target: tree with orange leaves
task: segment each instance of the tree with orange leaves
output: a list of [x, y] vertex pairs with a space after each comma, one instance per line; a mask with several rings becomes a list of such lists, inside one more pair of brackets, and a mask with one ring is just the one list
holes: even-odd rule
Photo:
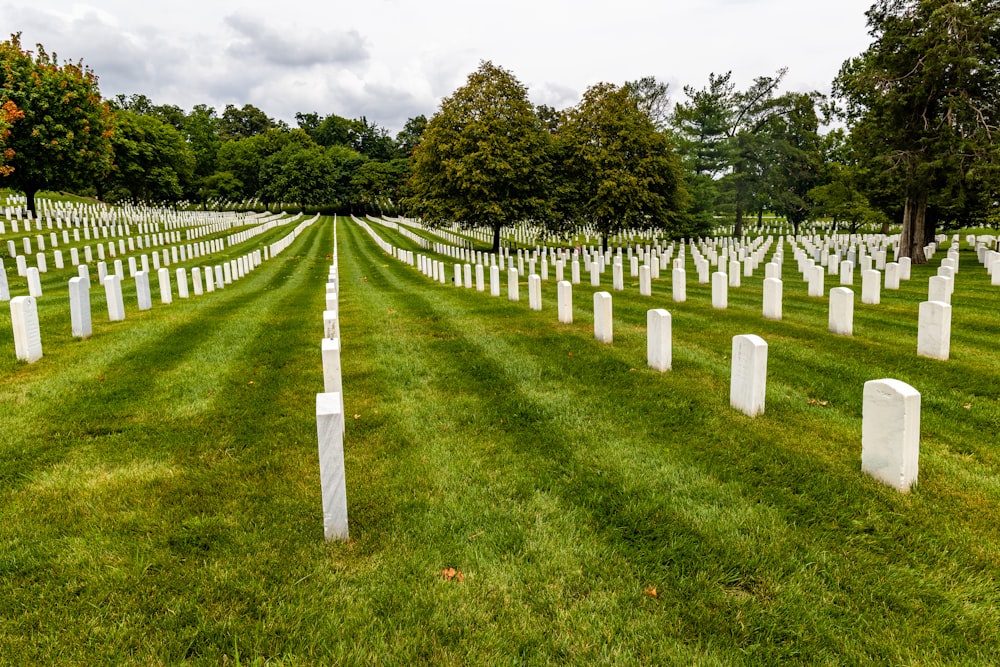
[[5, 163], [10, 161], [14, 154], [14, 150], [4, 144], [11, 134], [10, 127], [17, 120], [21, 119], [24, 115], [13, 101], [8, 100], [0, 106], [0, 176], [6, 176], [13, 172], [13, 167]]
[[0, 184], [20, 190], [26, 195], [29, 210], [35, 211], [34, 197], [39, 190], [91, 186], [110, 169], [112, 158], [110, 113], [99, 93], [96, 76], [81, 63], [59, 62], [56, 54], [48, 54], [40, 44], [36, 53], [22, 49], [18, 32], [0, 44], [0, 106], [19, 117], [8, 119], [3, 142], [5, 169], [0, 178]]

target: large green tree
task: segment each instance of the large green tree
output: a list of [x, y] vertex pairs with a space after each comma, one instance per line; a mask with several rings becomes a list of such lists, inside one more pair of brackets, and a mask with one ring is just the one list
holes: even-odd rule
[[81, 63], [59, 62], [56, 54], [50, 54], [39, 44], [35, 53], [22, 49], [19, 34], [13, 34], [9, 40], [0, 44], [0, 107], [11, 101], [24, 116], [10, 125], [4, 148], [11, 150], [8, 164], [12, 169], [0, 182], [6, 186], [21, 190], [26, 196], [29, 210], [35, 211], [35, 194], [42, 188], [65, 188], [93, 185], [107, 173], [111, 166], [110, 113], [98, 90], [97, 77]]
[[938, 223], [949, 220], [969, 221], [995, 205], [998, 154], [996, 142], [1000, 112], [1000, 5], [994, 0], [878, 0], [866, 14], [873, 42], [864, 53], [844, 63], [833, 88], [846, 101], [848, 125], [855, 148], [868, 169], [886, 174], [903, 205], [900, 253], [918, 263], [926, 262], [923, 247], [932, 240]]
[[147, 204], [174, 203], [183, 198], [185, 191], [189, 191], [193, 180], [195, 168], [195, 155], [181, 132], [173, 126], [152, 115], [143, 115], [123, 108], [114, 113], [114, 134], [112, 138], [114, 160], [104, 192]]
[[560, 190], [563, 199], [562, 210], [579, 222], [592, 224], [601, 234], [606, 249], [609, 236], [626, 229], [658, 229], [680, 236], [688, 231], [685, 226], [688, 200], [681, 163], [667, 135], [659, 131], [650, 115], [641, 106], [631, 87], [602, 83], [589, 88], [578, 105], [566, 112], [558, 133], [559, 172], [569, 187]]
[[819, 131], [820, 120], [816, 110], [817, 102], [820, 98], [819, 94], [787, 93], [781, 97], [779, 106], [785, 111], [772, 117], [767, 134], [769, 139], [765, 153], [765, 175], [770, 209], [792, 223], [796, 236], [800, 226], [812, 213], [812, 202], [808, 193], [820, 183], [823, 173], [823, 141]]
[[548, 137], [527, 96], [527, 89], [508, 71], [484, 61], [468, 78], [466, 84], [442, 101], [440, 108], [427, 124], [422, 141], [413, 153], [412, 175], [409, 183], [412, 193], [408, 200], [409, 210], [431, 224], [445, 225], [454, 222], [468, 228], [487, 227], [493, 231], [493, 252], [499, 250], [501, 229], [520, 222], [544, 217], [548, 203], [549, 164], [547, 158]]
[[701, 90], [687, 85], [683, 89], [688, 100], [676, 103], [670, 122], [679, 153], [686, 168], [686, 180], [691, 197], [691, 215], [705, 225], [710, 224], [717, 209], [719, 194], [718, 180], [730, 169], [730, 129], [732, 125], [732, 97], [735, 87], [731, 80], [731, 71], [720, 76], [710, 72], [708, 85]]

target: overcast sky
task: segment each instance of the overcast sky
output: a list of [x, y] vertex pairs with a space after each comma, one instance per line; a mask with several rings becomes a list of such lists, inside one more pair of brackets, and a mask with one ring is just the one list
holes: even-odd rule
[[371, 0], [244, 0], [238, 4], [207, 0], [0, 1], [0, 24], [5, 33], [21, 31], [23, 47], [40, 43], [63, 60], [82, 61], [98, 75], [103, 97], [142, 92], [158, 104], [174, 104], [188, 112], [195, 104], [207, 104], [221, 112], [227, 104], [252, 104], [295, 127], [295, 112], [333, 113], [350, 118], [363, 116], [395, 133], [410, 116], [434, 114], [442, 97], [452, 93], [484, 59], [511, 71], [528, 89], [533, 102], [563, 109], [576, 103], [587, 86], [604, 81], [618, 84], [650, 74], [669, 84], [673, 101], [684, 100], [683, 86], [705, 87], [709, 73], [731, 71], [738, 87], [788, 66], [783, 90], [827, 92], [843, 61], [861, 53], [869, 43], [864, 14], [872, 0], [696, 0], [678, 1], [506, 0], [502, 2]]

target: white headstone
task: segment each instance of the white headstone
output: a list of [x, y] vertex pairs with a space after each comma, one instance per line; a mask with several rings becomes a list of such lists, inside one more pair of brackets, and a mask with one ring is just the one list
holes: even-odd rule
[[889, 262], [885, 264], [885, 289], [890, 290], [898, 290], [900, 286], [900, 265], [895, 262]]
[[686, 301], [686, 271], [681, 268], [674, 268], [672, 271], [672, 291], [673, 301], [678, 303]]
[[899, 491], [906, 492], [917, 482], [919, 454], [920, 424], [920, 393], [912, 387], [896, 379], [881, 379], [866, 382], [864, 386], [862, 436], [862, 470]]
[[866, 270], [862, 272], [862, 304], [878, 305], [880, 302], [881, 280], [881, 273], [875, 270]]
[[808, 296], [813, 297], [822, 297], [825, 293], [825, 288], [824, 284], [825, 276], [822, 266], [814, 266], [810, 268], [811, 273], [808, 277], [809, 281], [808, 286]]
[[933, 276], [929, 279], [928, 294], [928, 301], [938, 301], [947, 303], [951, 303], [951, 298], [953, 278], [945, 276]]
[[194, 295], [199, 296], [203, 294], [203, 287], [201, 271], [200, 267], [193, 267], [191, 270]]
[[151, 291], [148, 272], [142, 271], [137, 271], [134, 278], [136, 290], [138, 306], [139, 311], [151, 310], [152, 306]]
[[322, 363], [324, 380], [324, 392], [328, 393], [335, 392], [339, 394], [342, 392], [342, 376], [340, 354], [340, 341], [339, 337], [332, 338], [324, 337], [321, 342]]
[[950, 340], [952, 308], [950, 304], [940, 301], [926, 301], [919, 305], [917, 355], [925, 357], [942, 360], [948, 360], [950, 353]]
[[541, 279], [539, 275], [535, 274], [531, 274], [528, 278], [529, 302], [529, 308], [532, 310], [538, 311], [542, 310], [542, 302]]
[[764, 279], [763, 288], [763, 317], [774, 320], [782, 320], [782, 298], [783, 284], [781, 280], [775, 277]]
[[594, 295], [594, 328], [595, 338], [600, 341], [606, 343], [611, 343], [613, 339], [612, 298], [611, 294], [607, 292], [596, 292]]
[[157, 272], [161, 303], [166, 304], [172, 303], [172, 293], [169, 268], [161, 267]]
[[29, 295], [37, 298], [42, 296], [42, 288], [40, 279], [39, 270], [37, 267], [29, 267], [26, 272]]
[[13, 330], [16, 358], [32, 364], [43, 356], [36, 300], [34, 296], [18, 296], [10, 300], [11, 321]]
[[639, 270], [639, 291], [641, 296], [651, 296], [651, 270], [649, 265], [643, 264]]
[[340, 335], [339, 328], [339, 322], [338, 311], [335, 309], [329, 309], [323, 311], [324, 333], [324, 337], [328, 339], [339, 339]]
[[830, 290], [829, 309], [829, 331], [834, 334], [850, 336], [853, 334], [853, 323], [854, 295], [853, 291], [846, 287], [837, 287]]
[[732, 352], [730, 402], [732, 407], [752, 417], [764, 412], [766, 391], [767, 355], [767, 344], [761, 337], [752, 334], [734, 336], [732, 344]]
[[185, 268], [178, 268], [175, 273], [176, 277], [179, 298], [185, 299], [189, 298], [189, 289], [186, 272]]
[[670, 370], [672, 365], [672, 323], [670, 313], [664, 309], [652, 309], [647, 311], [647, 360], [650, 367], [663, 372]]
[[519, 301], [519, 295], [518, 272], [516, 268], [508, 268], [508, 299], [511, 301]]
[[500, 296], [500, 289], [499, 267], [495, 264], [491, 264], [490, 269], [490, 290], [491, 296], [498, 297]]
[[110, 274], [104, 278], [103, 282], [105, 289], [109, 321], [121, 321], [125, 319], [125, 315], [122, 291], [122, 277], [116, 274]]
[[712, 275], [712, 307], [716, 309], [728, 309], [728, 278], [726, 274], [721, 272], [714, 272]]
[[324, 534], [326, 541], [348, 540], [348, 525], [345, 470], [343, 449], [344, 429], [344, 417], [341, 393], [317, 393], [316, 402], [317, 434], [319, 450], [319, 461], [322, 495]]
[[728, 283], [730, 287], [741, 287], [741, 266], [739, 260], [734, 259], [729, 262], [728, 269]]
[[92, 324], [89, 281], [77, 276], [69, 280], [69, 290], [72, 336], [80, 338], [89, 338], [92, 334]]
[[572, 298], [572, 284], [564, 280], [557, 283], [558, 313], [558, 318], [559, 322], [569, 324], [573, 323]]
[[5, 269], [4, 269], [2, 260], [0, 260], [0, 301], [9, 301], [11, 297], [10, 296], [8, 280]]

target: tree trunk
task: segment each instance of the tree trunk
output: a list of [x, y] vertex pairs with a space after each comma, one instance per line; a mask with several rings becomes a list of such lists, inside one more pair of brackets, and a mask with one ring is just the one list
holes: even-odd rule
[[502, 227], [501, 225], [493, 225], [493, 243], [491, 252], [498, 255], [500, 247], [500, 234]]
[[927, 199], [926, 192], [915, 190], [908, 192], [904, 207], [902, 230], [900, 240], [900, 256], [909, 257], [914, 264], [926, 264], [927, 260], [924, 251], [924, 247], [927, 243], [927, 226], [926, 217]]
[[609, 233], [606, 232], [602, 234], [602, 251], [607, 254], [608, 246], [608, 239]]
[[24, 189], [26, 200], [27, 209], [31, 213], [33, 217], [36, 217], [36, 207], [35, 196], [39, 188], [32, 186], [28, 186], [26, 185]]

